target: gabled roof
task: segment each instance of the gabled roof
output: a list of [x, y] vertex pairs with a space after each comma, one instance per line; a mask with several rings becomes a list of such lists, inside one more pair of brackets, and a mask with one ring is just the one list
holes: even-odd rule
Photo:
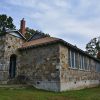
[[25, 39], [26, 41], [26, 38], [17, 30], [7, 30], [2, 34], [0, 36], [2, 36], [8, 34], [14, 35], [15, 36], [19, 38]]
[[80, 49], [75, 46], [74, 46], [71, 44], [61, 39], [52, 37], [43, 37], [45, 38], [41, 38], [30, 41], [28, 42], [26, 42], [22, 45], [23, 46], [18, 49], [20, 50], [24, 50], [34, 48], [41, 46], [44, 46], [52, 44], [57, 44], [55, 43], [60, 44], [61, 44], [65, 46], [67, 46], [67, 47], [79, 52], [80, 53], [89, 57], [99, 62], [100, 62], [100, 60], [99, 60], [96, 58], [90, 55], [84, 51]]
[[[5, 31], [10, 34], [10, 33], [14, 32], [20, 36], [20, 38], [27, 40], [26, 39], [18, 30], [7, 30], [9, 31]], [[18, 37], [15, 35], [14, 35], [14, 36]], [[13, 35], [12, 33], [11, 35]]]
[[35, 33], [26, 41], [30, 41], [35, 40], [40, 38], [49, 37], [51, 37], [47, 34], [45, 34], [41, 32], [37, 31], [35, 31]]
[[45, 44], [53, 42], [59, 40], [58, 38], [49, 37], [46, 37], [37, 39], [27, 42], [26, 42], [22, 45], [21, 49], [26, 48], [28, 48], [34, 46]]

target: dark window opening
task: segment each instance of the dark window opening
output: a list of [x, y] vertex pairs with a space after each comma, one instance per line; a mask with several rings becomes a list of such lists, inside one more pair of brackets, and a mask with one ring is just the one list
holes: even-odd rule
[[8, 48], [11, 48], [11, 46], [8, 46]]
[[37, 83], [38, 84], [40, 84], [39, 80]]
[[16, 72], [16, 55], [14, 53], [12, 56], [11, 54], [10, 61], [9, 74], [10, 79], [11, 78], [15, 78]]

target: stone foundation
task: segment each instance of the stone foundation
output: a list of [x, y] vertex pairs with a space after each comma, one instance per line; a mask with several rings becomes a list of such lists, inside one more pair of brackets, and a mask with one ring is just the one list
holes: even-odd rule
[[55, 81], [37, 81], [35, 85], [32, 85], [35, 87], [39, 89], [45, 89], [43, 90], [53, 91], [57, 92], [60, 91], [60, 83]]
[[98, 80], [85, 80], [83, 81], [77, 81], [69, 82], [61, 83], [61, 86], [60, 91], [73, 90], [77, 90], [86, 88], [95, 87], [100, 85], [100, 81]]

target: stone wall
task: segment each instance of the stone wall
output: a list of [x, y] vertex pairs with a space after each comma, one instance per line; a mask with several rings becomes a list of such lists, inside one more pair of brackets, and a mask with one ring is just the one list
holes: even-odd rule
[[60, 75], [60, 84], [61, 82], [60, 87], [60, 91], [64, 91], [68, 90], [79, 89], [83, 88], [96, 86], [100, 84], [100, 73], [98, 73], [94, 70], [95, 68], [95, 66], [90, 66], [93, 67], [91, 71], [87, 71], [83, 70], [75, 69], [70, 68], [69, 64], [68, 63], [68, 48], [64, 46], [61, 45], [60, 48], [60, 64], [61, 68], [60, 72], [61, 70]]
[[6, 34], [6, 38], [5, 51], [4, 59], [6, 60], [6, 64], [5, 62], [6, 65], [4, 66], [7, 66], [7, 70], [8, 74], [7, 72], [8, 76], [8, 83], [10, 81], [9, 77], [9, 73], [10, 59], [11, 55], [14, 55], [12, 54], [16, 55], [17, 59], [16, 60], [16, 78], [18, 75], [18, 71], [19, 69], [18, 68], [20, 65], [19, 61], [20, 63], [20, 53], [18, 52], [18, 48], [20, 48], [21, 47], [23, 42], [25, 42], [23, 40], [15, 36], [8, 34]]
[[23, 78], [23, 82], [27, 82], [25, 83], [33, 85], [38, 88], [48, 90], [57, 91], [61, 90], [58, 88], [60, 87], [59, 84], [59, 74], [60, 76], [59, 69], [59, 60], [60, 62], [59, 55], [59, 46], [58, 44], [56, 45], [50, 45], [42, 47], [34, 48], [21, 51], [21, 59], [20, 57], [21, 61], [21, 66], [19, 70], [20, 72], [21, 81]]
[[2, 66], [0, 68], [0, 84], [7, 84], [7, 83], [9, 80], [9, 71], [10, 61], [10, 57], [13, 53], [14, 54], [17, 56], [17, 63], [15, 64], [17, 64], [16, 68], [17, 67], [16, 73], [16, 77], [18, 73], [17, 74], [18, 70], [17, 72], [18, 68], [19, 65], [20, 67], [20, 64], [18, 63], [20, 59], [19, 58], [19, 54], [17, 49], [20, 47], [21, 47], [22, 43], [22, 40], [21, 39], [9, 34], [7, 34], [3, 36], [0, 36], [0, 42], [1, 40], [0, 44], [1, 42], [0, 47], [0, 55], [3, 57], [0, 57], [0, 63]]
[[30, 84], [38, 88], [47, 90], [56, 91], [62, 91], [75, 89], [79, 89], [83, 88], [96, 86], [100, 84], [100, 73], [95, 71], [94, 65], [95, 65], [93, 61], [91, 62], [93, 63], [90, 71], [75, 69], [70, 68], [69, 64], [68, 63], [68, 48], [65, 46], [58, 44], [47, 45], [39, 47], [27, 49], [20, 51], [18, 51], [18, 48], [20, 48], [24, 41], [21, 39], [9, 34], [4, 35], [6, 36], [1, 36], [0, 39], [0, 84], [6, 84], [10, 82], [11, 81], [9, 78], [9, 70], [10, 58], [13, 54], [17, 56], [16, 67], [16, 76], [14, 80], [15, 83], [23, 83]]
[[5, 63], [4, 57], [5, 49], [5, 36], [0, 36], [0, 83], [2, 83], [2, 80], [4, 82], [6, 76], [5, 71], [5, 65], [4, 67]]

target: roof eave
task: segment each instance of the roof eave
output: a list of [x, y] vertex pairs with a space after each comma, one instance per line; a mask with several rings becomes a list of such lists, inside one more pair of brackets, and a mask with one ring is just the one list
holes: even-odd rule
[[27, 39], [17, 30], [6, 30], [6, 33], [14, 32], [18, 32], [25, 41]]
[[100, 60], [90, 55], [84, 51], [80, 49], [75, 46], [74, 46], [67, 42], [61, 39], [59, 39], [54, 41], [53, 41], [41, 44], [28, 46], [26, 47], [19, 48], [18, 50], [22, 51], [23, 50], [34, 48], [48, 45], [57, 43], [62, 44], [77, 51], [83, 54], [84, 54], [89, 57], [95, 60], [100, 62]]

